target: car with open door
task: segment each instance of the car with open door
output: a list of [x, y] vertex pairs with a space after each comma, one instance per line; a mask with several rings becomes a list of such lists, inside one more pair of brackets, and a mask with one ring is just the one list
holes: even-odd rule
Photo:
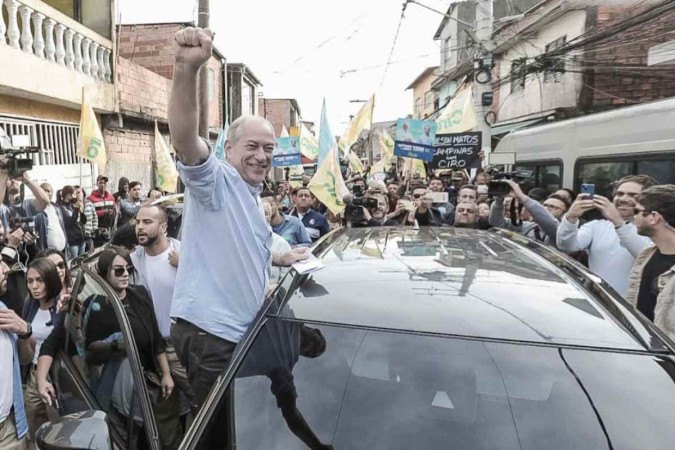
[[[290, 271], [268, 297], [235, 351], [230, 365], [218, 379], [184, 437], [181, 449], [198, 449], [221, 407], [229, 409], [228, 423], [213, 432], [227, 434], [230, 449], [498, 449], [503, 450], [576, 449], [671, 449], [675, 434], [675, 348], [672, 341], [589, 270], [553, 249], [508, 231], [487, 231], [440, 228], [378, 227], [340, 230], [326, 235], [312, 250], [324, 268], [306, 272], [300, 267]], [[87, 356], [67, 349], [55, 372], [62, 412], [104, 408], [88, 379], [105, 370], [89, 368]], [[151, 449], [157, 447], [156, 428], [136, 357], [130, 358], [144, 422], [143, 435]], [[124, 447], [136, 431], [122, 410], [107, 408], [112, 444]], [[71, 306], [70, 326], [77, 338], [87, 311], [86, 298], [100, 290], [88, 270], [83, 269], [88, 292]], [[122, 327], [128, 329], [122, 308], [117, 309]], [[100, 293], [116, 300], [104, 288]]]

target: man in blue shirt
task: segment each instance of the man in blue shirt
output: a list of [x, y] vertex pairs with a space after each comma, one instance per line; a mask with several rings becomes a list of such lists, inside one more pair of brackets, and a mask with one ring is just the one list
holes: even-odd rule
[[[308, 257], [306, 249], [294, 249], [284, 255], [271, 252], [272, 231], [265, 219], [259, 194], [264, 180], [272, 167], [272, 154], [276, 144], [273, 126], [260, 116], [242, 116], [230, 124], [225, 145], [226, 162], [218, 161], [198, 134], [197, 80], [200, 68], [211, 56], [213, 45], [211, 30], [188, 27], [176, 33], [174, 76], [170, 97], [168, 116], [173, 145], [179, 156], [178, 169], [186, 190], [182, 230], [181, 260], [178, 268], [170, 316], [177, 321], [171, 328], [172, 342], [186, 370], [193, 392], [195, 410], [200, 407], [218, 377], [228, 366], [235, 347], [257, 314], [267, 293], [270, 263], [287, 266]], [[227, 408], [223, 407], [212, 418], [199, 446], [205, 448], [224, 448], [229, 440]]]
[[269, 222], [274, 232], [282, 237], [293, 247], [311, 247], [312, 241], [302, 222], [296, 217], [284, 214], [280, 210], [280, 205], [274, 193], [268, 192], [261, 195], [264, 202], [270, 203], [271, 209], [271, 214]]
[[[20, 363], [27, 363], [32, 360], [35, 343], [32, 337], [32, 330], [27, 323], [0, 301], [0, 378], [2, 382], [0, 386], [0, 449], [22, 450], [27, 448], [26, 438], [28, 427], [23, 398], [20, 368]], [[0, 265], [0, 295], [5, 295], [7, 287], [7, 281], [6, 274], [10, 269], [3, 261]]]
[[330, 231], [330, 227], [327, 220], [323, 215], [311, 208], [314, 199], [310, 191], [307, 187], [302, 186], [295, 188], [292, 192], [292, 198], [295, 206], [290, 215], [297, 217], [301, 220], [313, 242], [315, 242]]

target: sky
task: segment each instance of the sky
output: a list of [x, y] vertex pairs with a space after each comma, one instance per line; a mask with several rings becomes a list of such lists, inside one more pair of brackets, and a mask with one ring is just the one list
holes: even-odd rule
[[[263, 84], [262, 91], [266, 98], [294, 98], [298, 101], [303, 119], [319, 124], [322, 100], [326, 99], [329, 120], [333, 134], [341, 134], [348, 124], [349, 116], [357, 113], [361, 105], [349, 100], [366, 100], [375, 92], [374, 122], [393, 120], [413, 113], [412, 91], [405, 89], [425, 68], [438, 65], [440, 58], [440, 42], [432, 40], [443, 16], [412, 3], [408, 4], [386, 75], [385, 69], [401, 14], [402, 0], [289, 0], [285, 1], [263, 0], [211, 0], [211, 28], [216, 32], [215, 45], [228, 61], [245, 63]], [[195, 19], [197, 0], [119, 0], [118, 20], [122, 23], [153, 23], [187, 21]], [[452, 0], [420, 0], [424, 4], [444, 12]]]

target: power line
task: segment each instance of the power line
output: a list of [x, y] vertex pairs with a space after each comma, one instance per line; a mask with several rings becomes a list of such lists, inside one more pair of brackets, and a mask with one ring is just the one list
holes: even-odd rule
[[384, 71], [378, 87], [378, 91], [382, 85], [384, 81], [388, 71], [390, 65], [400, 31], [403, 20], [405, 16], [405, 11], [408, 4], [411, 0], [406, 0], [403, 4], [401, 13], [397, 27], [387, 61], [385, 65]]

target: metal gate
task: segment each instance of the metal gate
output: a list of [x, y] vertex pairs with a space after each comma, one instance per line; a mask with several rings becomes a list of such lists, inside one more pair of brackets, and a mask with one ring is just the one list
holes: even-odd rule
[[39, 147], [39, 152], [32, 155], [34, 166], [79, 164], [81, 160], [85, 163], [89, 162], [76, 156], [77, 142], [77, 136], [79, 129], [79, 124], [74, 124], [46, 121], [19, 119], [0, 115], [0, 125], [10, 137], [14, 135], [30, 135], [31, 145]]

